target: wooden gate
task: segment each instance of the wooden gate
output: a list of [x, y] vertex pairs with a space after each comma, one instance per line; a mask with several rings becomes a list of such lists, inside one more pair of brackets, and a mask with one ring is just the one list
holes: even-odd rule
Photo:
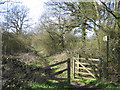
[[66, 63], [67, 64], [67, 68], [63, 69], [65, 70], [61, 70], [59, 71], [54, 73], [50, 73], [50, 76], [55, 76], [61, 74], [66, 71], [67, 71], [67, 78], [49, 78], [52, 80], [67, 80], [68, 83], [70, 83], [70, 58], [67, 59], [67, 60], [53, 64], [46, 67], [45, 66], [46, 70], [55, 66], [56, 66]]
[[96, 78], [100, 78], [101, 77], [100, 72], [101, 72], [99, 66], [100, 68], [101, 62], [99, 59], [92, 59], [88, 58], [90, 59], [80, 58], [74, 58], [73, 61], [73, 74], [75, 79], [79, 79], [79, 78], [92, 80], [96, 80]]

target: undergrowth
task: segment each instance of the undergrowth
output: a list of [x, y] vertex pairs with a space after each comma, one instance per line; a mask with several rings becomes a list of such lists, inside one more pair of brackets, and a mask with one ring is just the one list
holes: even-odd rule
[[99, 80], [94, 80], [96, 81], [91, 81], [87, 84], [92, 85], [97, 88], [119, 88], [120, 90], [120, 85], [119, 84], [114, 82], [110, 82]]
[[50, 88], [59, 90], [63, 88], [63, 89], [68, 88], [75, 88], [75, 86], [68, 84], [70, 83], [64, 82], [58, 82], [58, 83], [44, 84], [45, 83], [41, 84], [37, 83], [32, 83], [28, 85], [34, 90], [39, 90], [43, 88], [44, 89], [50, 89]]
[[116, 88], [120, 89], [120, 84], [114, 82], [110, 82], [101, 80], [90, 80], [82, 79], [78, 79], [77, 81], [82, 84], [94, 87], [95, 88], [101, 88], [99, 89], [106, 88]]

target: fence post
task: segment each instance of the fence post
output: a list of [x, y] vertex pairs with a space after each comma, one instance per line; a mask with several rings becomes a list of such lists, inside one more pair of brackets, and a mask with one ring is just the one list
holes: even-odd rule
[[102, 67], [102, 60], [100, 58], [99, 69], [99, 79], [103, 78], [102, 77], [103, 68]]
[[72, 70], [73, 74], [74, 79], [75, 77], [75, 60], [73, 58], [73, 72]]
[[70, 83], [70, 58], [68, 58], [67, 65], [67, 75], [68, 83]]

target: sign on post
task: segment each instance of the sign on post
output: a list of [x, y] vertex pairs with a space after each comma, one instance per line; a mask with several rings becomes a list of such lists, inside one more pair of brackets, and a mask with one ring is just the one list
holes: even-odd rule
[[104, 36], [103, 39], [103, 41], [108, 41], [108, 36]]

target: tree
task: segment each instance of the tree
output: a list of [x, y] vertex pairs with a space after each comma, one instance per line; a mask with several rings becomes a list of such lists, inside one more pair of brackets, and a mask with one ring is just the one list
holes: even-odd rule
[[3, 13], [4, 17], [4, 19], [3, 19], [1, 24], [2, 32], [2, 45], [3, 43], [2, 49], [2, 53], [5, 54], [14, 54], [20, 52], [25, 52], [30, 50], [31, 49], [30, 44], [31, 46], [30, 41], [30, 39], [28, 34], [25, 33], [26, 30], [26, 33], [29, 27], [30, 29], [30, 25], [31, 27], [29, 16], [28, 18], [29, 9], [24, 6], [20, 4], [15, 4], [17, 5], [10, 6], [9, 10], [7, 12]]
[[[71, 49], [75, 46], [72, 46], [72, 42], [75, 42], [76, 40], [76, 38], [74, 37], [76, 37], [71, 27], [72, 23], [73, 25], [72, 20], [72, 18], [67, 15], [69, 14], [65, 14], [67, 13], [63, 11], [65, 10], [63, 10], [57, 5], [62, 4], [64, 3], [58, 3], [50, 2], [52, 3], [47, 3], [47, 5], [49, 9], [42, 17], [43, 18], [40, 18], [39, 26], [40, 28], [39, 27], [40, 35], [37, 37], [40, 37], [40, 39], [41, 37], [40, 41], [39, 42], [43, 44], [41, 46], [48, 51], [53, 54], [58, 53], [58, 52], [62, 52], [67, 49], [71, 50], [70, 49], [71, 47]], [[70, 36], [71, 35], [73, 35], [73, 37], [71, 37], [75, 40], [69, 40], [71, 39]], [[42, 38], [41, 39], [42, 35], [44, 38]], [[53, 49], [53, 53], [52, 52]], [[40, 44], [39, 45], [40, 47]]]
[[9, 30], [10, 30], [15, 33], [17, 34], [21, 34], [24, 33], [25, 30], [31, 26], [31, 24], [29, 24], [29, 20], [30, 20], [28, 17], [29, 9], [22, 5], [15, 5], [10, 8], [9, 12], [5, 13], [4, 18], [3, 26], [4, 26]]

